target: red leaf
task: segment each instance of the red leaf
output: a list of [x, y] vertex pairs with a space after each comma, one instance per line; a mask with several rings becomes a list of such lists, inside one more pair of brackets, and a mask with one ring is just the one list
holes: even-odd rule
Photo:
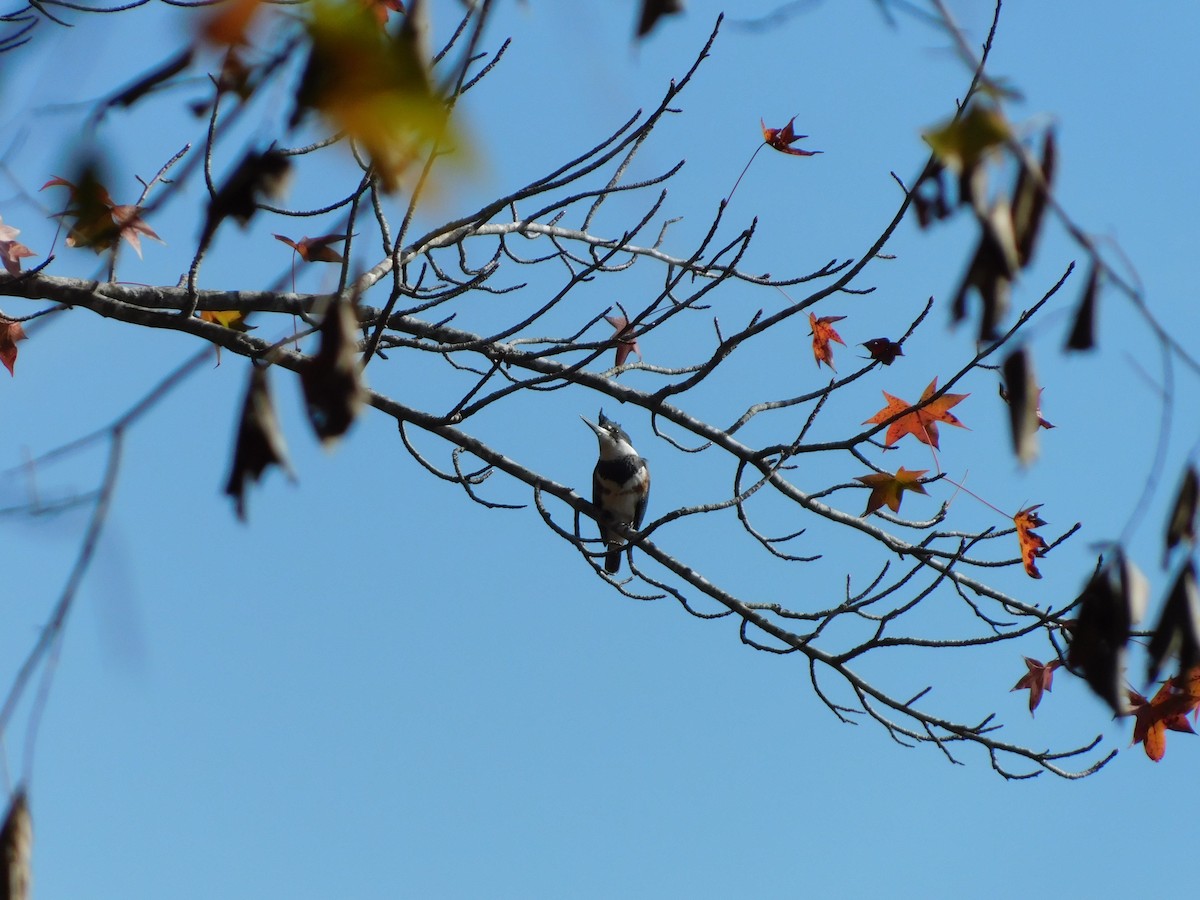
[[22, 326], [19, 322], [0, 314], [0, 361], [9, 371], [11, 375], [15, 375], [14, 368], [18, 353], [16, 343], [27, 338]]
[[823, 362], [834, 370], [832, 349], [829, 342], [833, 341], [845, 345], [845, 343], [833, 327], [832, 323], [845, 319], [845, 316], [830, 316], [818, 318], [813, 313], [809, 313], [813, 352], [818, 368]]
[[615, 328], [613, 338], [616, 342], [615, 367], [621, 367], [631, 353], [636, 353], [639, 361], [643, 359], [637, 339], [625, 316], [606, 316], [605, 320]]
[[273, 234], [275, 238], [293, 248], [302, 259], [307, 262], [323, 262], [340, 263], [344, 261], [343, 256], [331, 248], [331, 244], [342, 242], [348, 239], [351, 235], [339, 234], [333, 234], [310, 238], [306, 237], [297, 242], [279, 234]]
[[768, 128], [761, 118], [760, 122], [765, 143], [778, 151], [787, 154], [801, 156], [813, 156], [824, 151], [810, 151], [790, 146], [797, 141], [807, 138], [809, 135], [796, 135], [794, 131], [794, 117], [786, 125], [778, 129]]
[[142, 254], [139, 234], [143, 234], [152, 239], [164, 243], [160, 237], [142, 220], [140, 207], [133, 205], [116, 205], [111, 208], [112, 216], [119, 230], [120, 236], [130, 244], [141, 259]]
[[0, 218], [0, 260], [10, 275], [20, 275], [21, 269], [20, 259], [37, 255], [23, 244], [15, 240], [20, 230], [8, 225], [4, 225]]
[[1025, 661], [1028, 671], [1011, 690], [1029, 689], [1029, 708], [1032, 715], [1041, 701], [1044, 692], [1048, 692], [1052, 690], [1053, 671], [1061, 665], [1060, 660], [1056, 659], [1046, 664], [1026, 656]]

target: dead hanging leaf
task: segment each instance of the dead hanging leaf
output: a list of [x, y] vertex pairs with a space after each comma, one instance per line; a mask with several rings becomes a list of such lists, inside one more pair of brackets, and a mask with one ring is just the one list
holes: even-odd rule
[[760, 117], [760, 124], [765, 144], [780, 152], [791, 155], [802, 156], [811, 156], [819, 154], [824, 151], [811, 151], [796, 147], [790, 146], [799, 140], [806, 139], [809, 135], [796, 135], [794, 129], [795, 116], [786, 125], [778, 129], [767, 127]]
[[268, 366], [255, 363], [251, 366], [250, 377], [240, 418], [231, 471], [225, 490], [226, 494], [234, 499], [238, 518], [246, 521], [246, 489], [248, 483], [258, 481], [268, 466], [278, 465], [293, 482], [295, 477], [288, 458], [286, 445], [277, 417], [268, 382]]
[[923, 135], [938, 161], [959, 175], [959, 203], [969, 203], [982, 210], [986, 191], [986, 183], [982, 163], [999, 149], [1012, 135], [1011, 129], [998, 107], [988, 102], [976, 101], [962, 113]]
[[319, 262], [340, 263], [345, 260], [340, 253], [332, 249], [331, 245], [345, 241], [351, 236], [344, 234], [333, 234], [312, 238], [304, 237], [298, 243], [283, 235], [274, 233], [273, 237], [289, 246], [306, 262]]
[[1050, 427], [1040, 415], [1040, 400], [1041, 390], [1037, 383], [1032, 361], [1026, 349], [1022, 348], [1010, 354], [1004, 361], [1002, 367], [1004, 382], [1001, 388], [1001, 397], [1008, 402], [1011, 436], [1015, 453], [1022, 464], [1027, 466], [1038, 454], [1037, 432], [1042, 425]]
[[17, 342], [28, 338], [20, 322], [9, 318], [0, 312], [0, 361], [8, 370], [11, 376], [15, 376], [15, 364], [18, 353]]
[[32, 880], [31, 858], [33, 837], [32, 824], [25, 790], [19, 787], [12, 796], [0, 835], [0, 896], [6, 900], [29, 900]]
[[1001, 197], [995, 203], [982, 224], [979, 244], [952, 303], [952, 323], [956, 324], [966, 317], [968, 293], [973, 287], [981, 299], [982, 307], [978, 341], [994, 341], [998, 336], [998, 325], [1007, 315], [1010, 305], [1011, 285], [1017, 270], [1017, 255], [1010, 210], [1007, 203]]
[[1154, 762], [1160, 761], [1165, 754], [1166, 732], [1170, 730], [1186, 733], [1195, 733], [1186, 716], [1195, 706], [1195, 701], [1187, 691], [1181, 689], [1174, 678], [1163, 684], [1152, 700], [1147, 701], [1145, 697], [1133, 690], [1128, 690], [1127, 695], [1135, 721], [1132, 743], [1142, 743], [1146, 754]]
[[899, 512], [903, 491], [911, 491], [915, 493], [928, 494], [919, 479], [929, 470], [910, 471], [901, 466], [894, 475], [889, 473], [875, 473], [865, 476], [857, 476], [856, 479], [871, 488], [866, 508], [861, 515], [866, 516], [885, 505], [894, 512]]
[[1093, 262], [1090, 270], [1087, 282], [1078, 307], [1073, 318], [1072, 327], [1065, 346], [1068, 351], [1085, 351], [1095, 347], [1096, 311], [1100, 281], [1099, 267]]
[[1197, 541], [1196, 524], [1197, 508], [1200, 501], [1200, 480], [1195, 466], [1189, 466], [1180, 485], [1168, 523], [1165, 541], [1164, 566], [1166, 566], [1170, 552], [1183, 540], [1194, 547]]
[[887, 403], [886, 407], [862, 424], [880, 424], [897, 415], [909, 411], [888, 426], [884, 443], [889, 447], [906, 434], [911, 434], [919, 441], [935, 448], [939, 448], [938, 422], [962, 428], [967, 428], [948, 410], [967, 398], [968, 394], [944, 394], [935, 400], [931, 400], [937, 389], [936, 377], [924, 391], [917, 407], [910, 406], [907, 402], [883, 391]]
[[917, 215], [919, 228], [925, 229], [934, 222], [944, 220], [952, 215], [953, 208], [950, 202], [945, 167], [935, 158], [911, 192], [911, 200]]
[[836, 371], [833, 361], [833, 353], [830, 345], [831, 341], [845, 345], [844, 341], [833, 327], [832, 323], [843, 320], [846, 316], [827, 316], [818, 318], [815, 314], [809, 312], [810, 329], [813, 353], [817, 365], [825, 364], [832, 370]]
[[1126, 647], [1132, 626], [1140, 617], [1147, 595], [1147, 582], [1141, 573], [1118, 548], [1090, 580], [1078, 599], [1080, 613], [1070, 629], [1070, 641], [1067, 659], [1069, 666], [1080, 671], [1092, 690], [1120, 716], [1126, 712], [1124, 691]]
[[39, 190], [59, 186], [67, 188], [69, 193], [68, 206], [57, 217], [67, 221], [68, 229], [67, 246], [90, 249], [99, 254], [114, 247], [121, 236], [112, 214], [113, 203], [99, 173], [99, 161], [90, 158], [82, 164], [80, 172], [73, 181], [57, 176], [46, 182]]
[[1029, 689], [1029, 709], [1032, 716], [1040, 703], [1044, 692], [1050, 692], [1052, 688], [1053, 673], [1061, 664], [1061, 660], [1055, 659], [1046, 664], [1032, 658], [1024, 657], [1028, 671], [1009, 692], [1024, 689]]
[[1017, 533], [1023, 565], [1027, 574], [1032, 578], [1038, 579], [1042, 577], [1036, 566], [1036, 560], [1045, 556], [1049, 549], [1044, 539], [1033, 530], [1048, 524], [1036, 512], [1043, 504], [1038, 504], [1019, 511], [1013, 518]]
[[307, 27], [310, 47], [307, 61], [298, 87], [288, 127], [295, 128], [312, 109], [321, 115], [333, 129], [346, 135], [365, 150], [386, 192], [395, 191], [423, 153], [436, 143], [442, 155], [463, 158], [467, 147], [450, 129], [447, 104], [436, 89], [424, 43], [425, 29], [416, 25], [415, 20], [424, 19], [428, 4], [412, 3], [403, 27], [395, 38], [379, 28], [373, 16], [357, 4], [326, 2], [313, 4]]
[[310, 420], [323, 445], [329, 447], [349, 429], [361, 408], [365, 394], [356, 341], [357, 320], [354, 303], [340, 295], [333, 297], [320, 327], [320, 344], [316, 353], [299, 372]]
[[1013, 206], [1012, 215], [1019, 267], [1025, 269], [1031, 262], [1048, 199], [1047, 191], [1043, 186], [1049, 187], [1052, 183], [1056, 159], [1056, 145], [1053, 129], [1048, 129], [1044, 134], [1039, 173], [1032, 173], [1022, 164], [1013, 194]]
[[21, 259], [37, 255], [24, 244], [14, 240], [21, 230], [4, 224], [0, 218], [0, 260], [9, 274], [15, 276], [21, 274]]
[[636, 353], [640, 362], [643, 358], [638, 343], [638, 338], [631, 327], [626, 317], [622, 315], [612, 316], [604, 315], [605, 320], [614, 328], [613, 339], [616, 343], [614, 367], [619, 367], [623, 365], [631, 353]]
[[1189, 561], [1178, 576], [1163, 608], [1147, 649], [1149, 659], [1147, 679], [1152, 682], [1156, 680], [1160, 669], [1168, 658], [1175, 656], [1179, 658], [1181, 672], [1187, 672], [1200, 663], [1200, 592], [1198, 592], [1194, 564]]
[[200, 243], [202, 247], [207, 247], [221, 223], [228, 217], [232, 217], [244, 227], [257, 211], [260, 197], [273, 198], [280, 197], [285, 190], [291, 174], [291, 163], [287, 156], [276, 150], [271, 149], [264, 152], [249, 151], [227, 177], [210, 201]]
[[685, 10], [682, 0], [642, 0], [642, 4], [635, 38], [642, 39], [654, 28], [660, 18], [666, 15], [680, 14]]
[[890, 366], [898, 356], [903, 356], [902, 345], [887, 338], [882, 337], [869, 340], [862, 344], [867, 350], [871, 358], [886, 366]]

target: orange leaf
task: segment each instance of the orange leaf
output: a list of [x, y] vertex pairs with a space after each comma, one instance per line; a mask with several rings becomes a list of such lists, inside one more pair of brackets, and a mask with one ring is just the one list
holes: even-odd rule
[[917, 407], [911, 406], [905, 401], [883, 391], [888, 405], [862, 424], [880, 424], [899, 415], [888, 427], [885, 439], [886, 446], [890, 446], [907, 434], [912, 434], [918, 441], [939, 449], [938, 422], [962, 428], [966, 427], [948, 410], [966, 398], [969, 394], [945, 394], [935, 400], [929, 401], [936, 392], [936, 377], [924, 391]]
[[0, 314], [0, 361], [9, 371], [11, 375], [15, 375], [14, 369], [17, 356], [17, 350], [16, 343], [27, 338], [22, 326], [19, 322]]
[[1195, 733], [1185, 716], [1193, 709], [1196, 702], [1190, 691], [1180, 689], [1175, 678], [1164, 683], [1151, 701], [1131, 689], [1128, 693], [1135, 721], [1132, 743], [1141, 742], [1148, 757], [1155, 762], [1160, 761], [1165, 753], [1166, 731], [1171, 730], [1188, 733]]
[[922, 494], [927, 493], [918, 480], [929, 470], [908, 471], [902, 465], [894, 475], [886, 473], [877, 473], [866, 476], [859, 476], [855, 479], [871, 487], [866, 509], [862, 515], [866, 516], [885, 505], [894, 512], [898, 512], [904, 491], [907, 490]]
[[1041, 701], [1044, 692], [1048, 692], [1052, 690], [1053, 671], [1061, 665], [1060, 660], [1056, 659], [1046, 664], [1025, 656], [1025, 661], [1028, 671], [1011, 690], [1030, 689], [1029, 708], [1032, 715]]
[[1049, 549], [1044, 539], [1035, 533], [1033, 529], [1048, 524], [1035, 512], [1043, 504], [1038, 504], [1020, 511], [1012, 518], [1016, 527], [1023, 562], [1025, 570], [1029, 576], [1036, 579], [1042, 577], [1036, 566], [1036, 559], [1045, 555]]
[[818, 368], [822, 362], [834, 370], [832, 349], [829, 342], [834, 341], [844, 345], [845, 343], [833, 327], [832, 323], [845, 319], [845, 316], [829, 316], [818, 318], [813, 313], [809, 313], [813, 352]]
[[220, 7], [219, 12], [209, 19], [202, 29], [203, 37], [211, 43], [233, 46], [248, 44], [247, 32], [251, 22], [262, 4], [262, 0], [234, 0]]
[[810, 151], [790, 146], [797, 141], [808, 137], [808, 135], [796, 135], [794, 131], [794, 117], [786, 125], [778, 129], [768, 128], [761, 118], [760, 123], [765, 143], [778, 151], [787, 154], [801, 156], [813, 156], [824, 151]]

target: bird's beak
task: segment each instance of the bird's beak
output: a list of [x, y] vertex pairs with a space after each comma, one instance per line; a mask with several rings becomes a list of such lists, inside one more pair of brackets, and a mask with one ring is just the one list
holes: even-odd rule
[[599, 426], [593, 423], [585, 417], [581, 415], [580, 418], [595, 434], [599, 435], [601, 432]]

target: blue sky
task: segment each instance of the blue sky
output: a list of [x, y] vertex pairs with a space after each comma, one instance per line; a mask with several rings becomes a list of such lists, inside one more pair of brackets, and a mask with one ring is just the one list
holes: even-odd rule
[[[10, 773], [31, 772], [37, 897], [312, 897], [909, 896], [1116, 895], [1145, 888], [1150, 860], [1189, 859], [1197, 738], [1172, 734], [1164, 761], [1152, 765], [1081, 683], [1062, 675], [1032, 721], [1011, 686], [1044, 642], [925, 659], [902, 653], [863, 664], [870, 674], [918, 688], [936, 678], [935, 697], [969, 720], [996, 711], [1012, 740], [1063, 747], [1099, 736], [1122, 753], [1092, 779], [1005, 782], [969, 747], [953, 767], [935, 749], [904, 750], [873, 725], [841, 726], [814, 697], [803, 664], [745, 650], [730, 621], [700, 622], [669, 601], [639, 603], [618, 596], [541, 524], [535, 510], [486, 511], [421, 471], [398, 444], [392, 420], [368, 414], [332, 455], [307, 438], [298, 393], [284, 377], [274, 384], [300, 483], [269, 474], [240, 525], [222, 491], [246, 366], [229, 358], [191, 378], [131, 433], [110, 526], [71, 619], [31, 765], [20, 727], [5, 737]], [[889, 28], [873, 3], [813, 3], [775, 30], [754, 33], [727, 22], [710, 58], [636, 163], [643, 176], [688, 160], [663, 209], [683, 217], [668, 242], [682, 251], [703, 230], [760, 139], [758, 121], [795, 123], [821, 155], [806, 160], [761, 153], [730, 203], [730, 230], [760, 219], [748, 268], [803, 272], [866, 249], [901, 199], [889, 171], [910, 180], [925, 158], [919, 131], [949, 114], [968, 79], [938, 34], [911, 19]], [[1198, 330], [1191, 251], [1200, 235], [1195, 219], [1200, 12], [1191, 4], [1058, 3], [1006, 5], [991, 66], [1025, 93], [1012, 118], [1057, 125], [1061, 151], [1059, 197], [1078, 223], [1131, 260], [1159, 321], [1184, 340]], [[1041, 582], [1006, 573], [997, 582], [1031, 602], [1059, 602], [1078, 593], [1096, 551], [1133, 517], [1159, 432], [1157, 346], [1124, 300], [1104, 294], [1098, 355], [1064, 361], [1067, 301], [1035, 322], [1028, 335], [1046, 391], [1042, 460], [1025, 472], [1012, 460], [993, 382], [979, 377], [959, 410], [972, 431], [943, 435], [943, 466], [1008, 509], [1040, 501], [1052, 535], [1082, 520], [1083, 532], [1043, 560]], [[484, 44], [515, 37], [507, 59], [463, 106], [482, 165], [448, 183], [426, 222], [452, 217], [588, 148], [688, 68], [719, 8], [699, 2], [631, 48], [633, 4], [505, 3]], [[54, 233], [26, 197], [58, 173], [87, 110], [54, 106], [94, 95], [167, 54], [180, 15], [164, 8], [81, 22], [73, 32], [45, 32], [0, 70], [10, 101], [0, 215], [40, 254]], [[184, 335], [140, 332], [77, 310], [56, 317], [21, 346], [16, 378], [0, 375], [0, 465], [6, 468], [109, 422], [195, 348]], [[822, 305], [850, 344], [902, 328], [927, 296], [951, 296], [971, 245], [969, 230], [952, 225], [925, 234], [906, 224], [864, 280], [876, 293]], [[85, 522], [78, 513], [36, 519], [0, 517], [9, 587], [0, 644], [0, 682], [7, 684], [60, 591]], [[664, 531], [663, 545], [753, 596], [816, 604], [836, 590], [862, 545], [813, 525], [828, 565], [819, 570], [758, 567], [720, 525]], [[480, 419], [480, 433], [564, 483], [586, 486], [596, 448], [578, 414], [595, 415], [598, 399], [580, 390]], [[689, 407], [718, 421], [756, 401], [823, 385], [798, 321]], [[973, 353], [969, 328], [949, 332], [941, 306], [898, 364], [855, 388], [821, 427], [853, 427], [882, 405], [881, 389], [909, 398]], [[268, 233], [323, 234], [334, 221], [263, 222], [245, 237], [230, 227], [203, 273], [205, 287], [264, 287], [288, 269], [290, 255]], [[1196, 446], [1197, 378], [1177, 365], [1174, 423], [1160, 487], [1130, 546], [1161, 594], [1160, 525], [1182, 462]], [[122, 171], [147, 175], [203, 128], [164, 101], [155, 120], [115, 117], [104, 127]], [[648, 419], [608, 407], [655, 466], [650, 516], [721, 494], [692, 460], [653, 440]], [[197, 187], [150, 222], [167, 241], [123, 262], [122, 278], [172, 285], [191, 256]], [[1054, 229], [1016, 291], [1017, 309], [1033, 303], [1080, 252]], [[644, 266], [579, 292], [583, 319], [661, 283], [662, 272]], [[36, 473], [43, 497], [89, 488], [104, 458], [90, 451]], [[373, 387], [403, 397], [424, 374], [397, 355], [369, 373]], [[731, 324], [783, 298], [731, 286], [716, 314]], [[643, 341], [648, 361], [676, 366], [712, 328], [705, 319], [673, 345]], [[951, 4], [975, 42], [986, 33], [990, 3]], [[61, 247], [52, 274], [89, 276], [95, 260]], [[490, 500], [529, 502], [528, 491], [497, 474], [484, 487]], [[999, 522], [961, 496], [953, 509], [966, 527]], [[8, 475], [0, 484], [0, 507], [21, 501], [28, 482]], [[814, 461], [813, 486], [857, 472]], [[324, 183], [296, 184], [292, 204], [317, 203]], [[328, 272], [303, 272], [302, 291], [329, 287]], [[926, 469], [929, 459], [907, 446], [897, 463]], [[463, 313], [504, 319], [506, 300]], [[743, 3], [737, 14], [751, 18], [774, 4]], [[4, 299], [5, 313], [28, 313], [26, 301]]]

